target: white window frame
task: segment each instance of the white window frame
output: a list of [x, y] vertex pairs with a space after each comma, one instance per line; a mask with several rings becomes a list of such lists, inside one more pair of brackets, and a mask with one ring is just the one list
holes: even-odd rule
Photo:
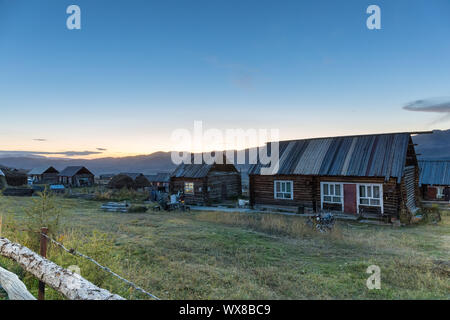
[[[187, 194], [194, 194], [195, 192], [195, 186], [194, 182], [184, 182], [184, 193]], [[192, 184], [192, 192], [187, 192], [186, 190], [186, 186]]]
[[[324, 182], [320, 182], [320, 187], [321, 203], [321, 207], [323, 210], [323, 205], [324, 203], [331, 204], [337, 204], [342, 206], [342, 210], [343, 212], [344, 198], [343, 184], [345, 183], [340, 182], [336, 182], [322, 181]], [[336, 194], [330, 195], [325, 195], [324, 192], [324, 185], [331, 185], [331, 184], [335, 186], [338, 185], [340, 186], [340, 193], [342, 193], [338, 196], [334, 195]], [[324, 196], [339, 197], [340, 197], [341, 201], [340, 202], [326, 201], [324, 200]]]
[[[274, 180], [274, 199], [283, 200], [293, 200], [293, 196], [294, 192], [293, 187], [293, 181], [289, 180]], [[278, 184], [279, 182], [281, 187], [281, 183], [286, 184], [289, 183], [290, 185], [290, 198], [282, 197], [278, 197], [277, 194], [278, 193], [288, 194], [289, 192], [283, 192], [281, 191], [277, 192], [276, 188], [277, 182]]]
[[444, 186], [436, 186], [436, 199], [443, 199], [445, 196], [444, 192], [445, 188]]
[[[363, 183], [358, 183], [357, 186], [357, 205], [358, 213], [360, 212], [359, 207], [361, 206], [380, 207], [381, 209], [381, 213], [384, 213], [384, 205], [383, 201], [384, 195], [383, 188], [383, 184]], [[360, 186], [365, 186], [366, 188], [370, 185], [372, 192], [372, 197], [361, 197], [360, 192]], [[380, 198], [374, 198], [373, 195], [373, 187], [375, 186], [379, 187]], [[380, 205], [374, 205], [370, 204], [370, 199], [375, 199], [380, 201]], [[361, 198], [365, 199], [369, 199], [369, 204], [361, 204], [360, 202]], [[367, 188], [366, 191], [367, 193]]]

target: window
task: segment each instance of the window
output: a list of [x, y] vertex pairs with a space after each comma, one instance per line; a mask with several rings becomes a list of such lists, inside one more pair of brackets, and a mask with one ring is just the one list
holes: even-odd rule
[[185, 182], [184, 185], [184, 193], [187, 194], [194, 194], [194, 183], [192, 182]]
[[331, 183], [322, 183], [322, 192], [323, 202], [326, 203], [342, 203], [342, 188], [341, 184]]
[[293, 199], [293, 182], [291, 181], [275, 181], [274, 184], [274, 198], [277, 199]]
[[381, 185], [359, 185], [359, 204], [361, 205], [372, 206], [381, 206], [381, 198], [382, 190]]
[[439, 199], [443, 199], [444, 197], [444, 187], [440, 186], [439, 186], [436, 188], [437, 190], [436, 198]]

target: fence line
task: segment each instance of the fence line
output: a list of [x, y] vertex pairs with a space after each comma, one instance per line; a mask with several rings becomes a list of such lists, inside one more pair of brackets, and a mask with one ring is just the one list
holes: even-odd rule
[[10, 228], [16, 231], [31, 232], [39, 234], [47, 239], [68, 253], [72, 255], [81, 257], [93, 263], [103, 270], [111, 274], [120, 280], [124, 282], [136, 290], [156, 300], [161, 300], [158, 297], [148, 292], [134, 283], [122, 277], [113, 271], [109, 268], [102, 265], [92, 258], [84, 254], [79, 252], [72, 248], [70, 249], [66, 248], [63, 244], [53, 239], [46, 234], [42, 232], [38, 231], [34, 231], [25, 229], [17, 228], [13, 226], [8, 225], [7, 228]]
[[19, 264], [22, 268], [49, 286], [62, 294], [67, 298], [71, 300], [124, 300], [124, 298], [116, 294], [114, 294], [93, 284], [78, 274], [67, 270], [63, 268], [51, 261], [44, 258], [28, 248], [16, 243], [10, 241], [6, 238], [0, 238], [0, 255], [13, 260]]
[[72, 248], [71, 249], [67, 249], [63, 244], [53, 239], [47, 235], [43, 233], [40, 234], [61, 248], [68, 253], [73, 255], [78, 256], [90, 261], [96, 265], [103, 270], [111, 274], [117, 278], [128, 284], [130, 286], [136, 290], [151, 297], [156, 300], [160, 300], [159, 298], [152, 294], [146, 291], [132, 282], [122, 277], [116, 273], [111, 270], [111, 269], [100, 264], [97, 261], [90, 257], [84, 254], [79, 252]]

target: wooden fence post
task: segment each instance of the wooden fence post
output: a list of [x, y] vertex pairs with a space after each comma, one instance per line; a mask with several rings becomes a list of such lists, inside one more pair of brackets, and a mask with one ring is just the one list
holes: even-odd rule
[[[41, 228], [40, 241], [40, 255], [45, 258], [46, 258], [47, 248], [47, 240], [46, 236], [48, 232], [48, 228], [47, 227], [43, 227]], [[45, 283], [41, 281], [39, 281], [38, 301], [39, 300], [45, 300]]]

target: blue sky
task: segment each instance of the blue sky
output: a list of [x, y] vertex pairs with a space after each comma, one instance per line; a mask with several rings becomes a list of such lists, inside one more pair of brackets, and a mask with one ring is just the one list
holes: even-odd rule
[[[52, 0], [44, 1], [0, 0], [0, 146], [0, 150], [38, 150], [48, 152], [80, 151], [106, 149], [94, 156], [139, 154], [172, 149], [170, 134], [176, 128], [192, 129], [194, 120], [203, 120], [205, 128], [279, 128], [282, 139], [412, 130], [447, 129], [450, 120], [439, 121], [441, 113], [404, 111], [403, 106], [415, 100], [450, 96], [450, 4], [448, 0], [418, 1], [366, 1], [362, 0], [328, 1], [195, 0], [187, 1], [114, 1]], [[66, 9], [71, 3], [81, 7], [81, 30], [68, 30]], [[368, 30], [366, 9], [371, 3], [381, 7], [381, 30]]]

